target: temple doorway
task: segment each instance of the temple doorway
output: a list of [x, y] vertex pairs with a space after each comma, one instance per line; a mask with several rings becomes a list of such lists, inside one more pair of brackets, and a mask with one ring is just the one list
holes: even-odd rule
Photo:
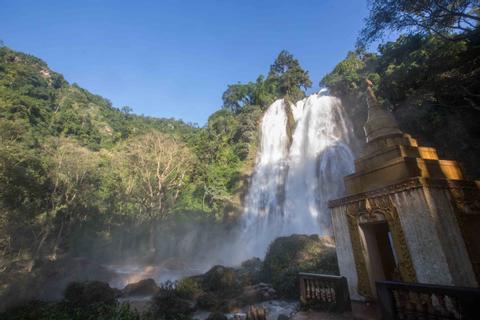
[[398, 269], [398, 260], [393, 246], [392, 235], [386, 221], [376, 221], [374, 222], [361, 223], [360, 227], [364, 244], [366, 251], [366, 257], [367, 266], [371, 288], [376, 296], [376, 289], [375, 282], [377, 281], [392, 280], [399, 280]]

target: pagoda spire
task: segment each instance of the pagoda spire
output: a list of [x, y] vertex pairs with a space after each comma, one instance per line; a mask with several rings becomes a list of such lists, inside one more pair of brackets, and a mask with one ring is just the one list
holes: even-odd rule
[[368, 143], [379, 138], [394, 136], [403, 135], [403, 133], [400, 129], [392, 113], [389, 112], [381, 108], [375, 95], [373, 91], [373, 85], [370, 80], [366, 79], [367, 89], [367, 95], [368, 115], [367, 120], [364, 125], [364, 129], [366, 137], [367, 143]]

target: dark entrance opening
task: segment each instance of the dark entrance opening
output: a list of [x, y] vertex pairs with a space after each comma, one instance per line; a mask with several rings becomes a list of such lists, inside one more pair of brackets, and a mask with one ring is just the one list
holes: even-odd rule
[[397, 266], [397, 261], [393, 245], [392, 236], [389, 230], [388, 224], [384, 221], [376, 222], [362, 223], [361, 228], [363, 232], [366, 248], [368, 253], [369, 269], [372, 287], [375, 288], [375, 281], [392, 280], [400, 280], [399, 278]]

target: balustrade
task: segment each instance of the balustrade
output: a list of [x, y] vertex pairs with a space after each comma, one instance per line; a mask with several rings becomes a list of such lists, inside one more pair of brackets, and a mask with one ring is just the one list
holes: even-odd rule
[[351, 306], [347, 282], [346, 278], [341, 276], [336, 276], [308, 273], [299, 273], [300, 283], [300, 297], [301, 305], [305, 308], [317, 309], [338, 312], [342, 312], [351, 310]]
[[411, 283], [407, 283], [387, 281], [376, 282], [378, 299], [384, 320], [390, 320], [397, 319], [401, 320], [420, 319], [460, 319], [464, 320], [471, 319], [480, 319], [480, 289]]

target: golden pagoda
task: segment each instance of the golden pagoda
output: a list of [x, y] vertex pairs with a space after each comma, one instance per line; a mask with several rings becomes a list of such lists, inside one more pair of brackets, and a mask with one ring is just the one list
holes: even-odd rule
[[419, 146], [416, 140], [401, 131], [393, 115], [381, 108], [374, 94], [371, 83], [367, 80], [368, 117], [364, 127], [367, 142], [355, 163], [355, 173], [344, 177], [346, 197], [330, 201], [333, 230], [335, 236], [340, 273], [348, 279], [351, 298], [355, 300], [375, 299], [375, 281], [388, 280], [434, 284], [476, 287], [480, 276], [480, 182], [464, 180], [462, 171], [456, 161], [439, 159], [435, 148]]

